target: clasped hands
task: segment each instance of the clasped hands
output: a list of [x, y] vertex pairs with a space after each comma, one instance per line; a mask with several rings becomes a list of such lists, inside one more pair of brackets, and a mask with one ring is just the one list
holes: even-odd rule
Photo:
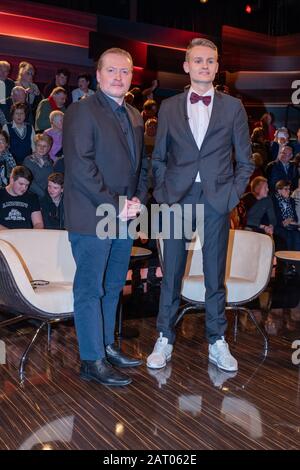
[[126, 200], [123, 208], [118, 217], [123, 221], [127, 221], [135, 218], [140, 214], [141, 210], [141, 204], [140, 200], [136, 197], [133, 197], [131, 200], [127, 199]]

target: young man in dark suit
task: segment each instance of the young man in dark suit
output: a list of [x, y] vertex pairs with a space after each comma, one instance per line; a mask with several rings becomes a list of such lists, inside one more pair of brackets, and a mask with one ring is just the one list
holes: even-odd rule
[[[156, 144], [153, 153], [154, 196], [158, 203], [188, 205], [193, 212], [191, 216], [191, 233], [178, 239], [175, 235], [164, 240], [164, 269], [157, 325], [157, 329], [160, 335], [151, 354], [146, 361], [149, 368], [163, 368], [171, 358], [175, 336], [174, 326], [179, 305], [181, 285], [187, 258], [186, 244], [195, 228], [202, 222], [196, 218], [195, 212], [196, 206], [200, 204], [204, 205], [204, 219], [202, 223], [204, 230], [203, 256], [206, 293], [206, 329], [209, 346], [209, 360], [222, 369], [228, 371], [236, 371], [238, 367], [237, 362], [230, 353], [227, 343], [224, 338], [227, 325], [225, 314], [226, 293], [224, 283], [226, 259], [229, 230], [229, 212], [234, 208], [245, 189], [254, 167], [250, 160], [251, 152], [249, 133], [246, 113], [240, 100], [214, 90], [213, 82], [218, 69], [218, 54], [216, 45], [207, 39], [195, 38], [188, 46], [183, 70], [190, 75], [191, 86], [182, 93], [164, 101], [159, 112]], [[184, 225], [186, 216], [184, 212], [182, 217], [172, 222]], [[233, 148], [235, 152], [235, 169], [233, 165]]]
[[[74, 315], [81, 362], [80, 377], [86, 380], [93, 380], [102, 384], [118, 386], [128, 385], [131, 381], [130, 377], [111, 367], [133, 367], [141, 364], [141, 360], [128, 357], [114, 346], [114, 335], [116, 311], [120, 293], [125, 283], [132, 245], [132, 239], [128, 236], [124, 238], [108, 236], [99, 238], [96, 233], [99, 218], [95, 212], [105, 204], [115, 210], [115, 220], [120, 219], [125, 222], [136, 217], [140, 209], [140, 203], [147, 191], [147, 171], [141, 173], [143, 140], [143, 121], [138, 111], [124, 102], [124, 97], [130, 86], [133, 69], [132, 58], [128, 52], [114, 47], [104, 52], [98, 61], [97, 78], [99, 89], [95, 94], [73, 104], [68, 108], [64, 121], [63, 142], [65, 166], [65, 187], [64, 192], [65, 222], [77, 268], [74, 281]], [[119, 209], [119, 196], [127, 198], [123, 208]]]

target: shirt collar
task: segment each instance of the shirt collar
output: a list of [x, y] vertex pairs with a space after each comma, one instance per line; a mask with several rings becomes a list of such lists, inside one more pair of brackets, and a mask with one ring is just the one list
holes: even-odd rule
[[109, 104], [113, 112], [115, 112], [121, 107], [125, 108], [126, 109], [124, 100], [123, 102], [120, 106], [113, 98], [106, 94], [102, 91], [102, 93], [106, 100]]

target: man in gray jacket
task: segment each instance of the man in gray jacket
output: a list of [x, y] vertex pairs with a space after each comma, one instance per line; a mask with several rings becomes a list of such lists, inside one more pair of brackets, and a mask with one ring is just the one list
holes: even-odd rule
[[[229, 213], [237, 203], [246, 186], [254, 167], [250, 160], [251, 152], [247, 116], [240, 100], [214, 90], [213, 82], [218, 69], [218, 56], [217, 47], [210, 40], [195, 38], [188, 46], [183, 68], [190, 76], [191, 86], [185, 92], [164, 101], [159, 112], [156, 144], [153, 153], [154, 196], [158, 203], [189, 205], [192, 229], [194, 230], [200, 222], [196, 216], [196, 206], [200, 204], [204, 205], [204, 223], [203, 265], [205, 279], [206, 329], [209, 346], [209, 360], [222, 369], [228, 371], [236, 371], [238, 367], [237, 362], [230, 352], [224, 337], [227, 325], [225, 314], [226, 293], [224, 283], [226, 259], [229, 230]], [[174, 326], [179, 305], [181, 285], [187, 258], [186, 244], [189, 238], [186, 234], [179, 239], [173, 234], [164, 241], [164, 269], [157, 325], [159, 336], [152, 353], [148, 358], [147, 365], [151, 368], [163, 368], [171, 358], [175, 336]], [[185, 224], [186, 215], [184, 211], [179, 224]], [[235, 153], [235, 169], [233, 163], [233, 149]], [[174, 218], [174, 226], [178, 219]]]
[[[131, 383], [131, 378], [112, 367], [126, 368], [141, 365], [141, 360], [126, 356], [114, 344], [114, 335], [116, 312], [120, 293], [125, 283], [133, 240], [129, 237], [108, 236], [98, 237], [99, 208], [109, 207], [115, 210], [114, 222], [121, 218], [125, 222], [132, 218], [136, 217], [140, 204], [147, 192], [147, 172], [141, 173], [143, 141], [143, 121], [138, 111], [124, 102], [124, 97], [130, 86], [133, 69], [132, 58], [128, 52], [117, 48], [104, 51], [98, 62], [97, 75], [99, 90], [93, 95], [70, 105], [65, 115], [63, 141], [65, 164], [65, 186], [64, 190], [65, 222], [77, 268], [74, 281], [74, 314], [81, 361], [80, 375], [82, 379], [113, 386], [123, 386]], [[125, 206], [119, 209], [119, 196], [126, 198]]]

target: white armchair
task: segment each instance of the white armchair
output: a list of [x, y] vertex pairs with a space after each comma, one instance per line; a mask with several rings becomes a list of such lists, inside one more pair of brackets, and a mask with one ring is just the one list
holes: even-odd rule
[[27, 318], [41, 320], [30, 343], [21, 358], [19, 370], [21, 382], [24, 378], [24, 367], [28, 353], [44, 326], [48, 326], [48, 346], [50, 341], [50, 327], [51, 323], [67, 319], [73, 317], [73, 293], [72, 289], [75, 272], [75, 265], [72, 255], [67, 231], [51, 230], [18, 229], [0, 231], [0, 311], [6, 313], [12, 318], [0, 322], [0, 328]]
[[[266, 332], [259, 325], [252, 311], [243, 306], [256, 298], [264, 291], [268, 284], [270, 279], [273, 264], [274, 248], [272, 239], [267, 235], [249, 231], [237, 230], [230, 230], [227, 258], [225, 282], [227, 290], [227, 309], [235, 310], [235, 325], [234, 332], [235, 340], [237, 333], [238, 311], [242, 311], [246, 312], [264, 338], [264, 353], [266, 356], [268, 349], [268, 338]], [[187, 311], [205, 306], [205, 291], [202, 252], [199, 238], [196, 233], [194, 238], [191, 242], [185, 273], [182, 284], [182, 289], [181, 294], [183, 299], [187, 301], [187, 305], [181, 310], [176, 321], [176, 325]], [[159, 249], [163, 267], [163, 240], [159, 237]]]

